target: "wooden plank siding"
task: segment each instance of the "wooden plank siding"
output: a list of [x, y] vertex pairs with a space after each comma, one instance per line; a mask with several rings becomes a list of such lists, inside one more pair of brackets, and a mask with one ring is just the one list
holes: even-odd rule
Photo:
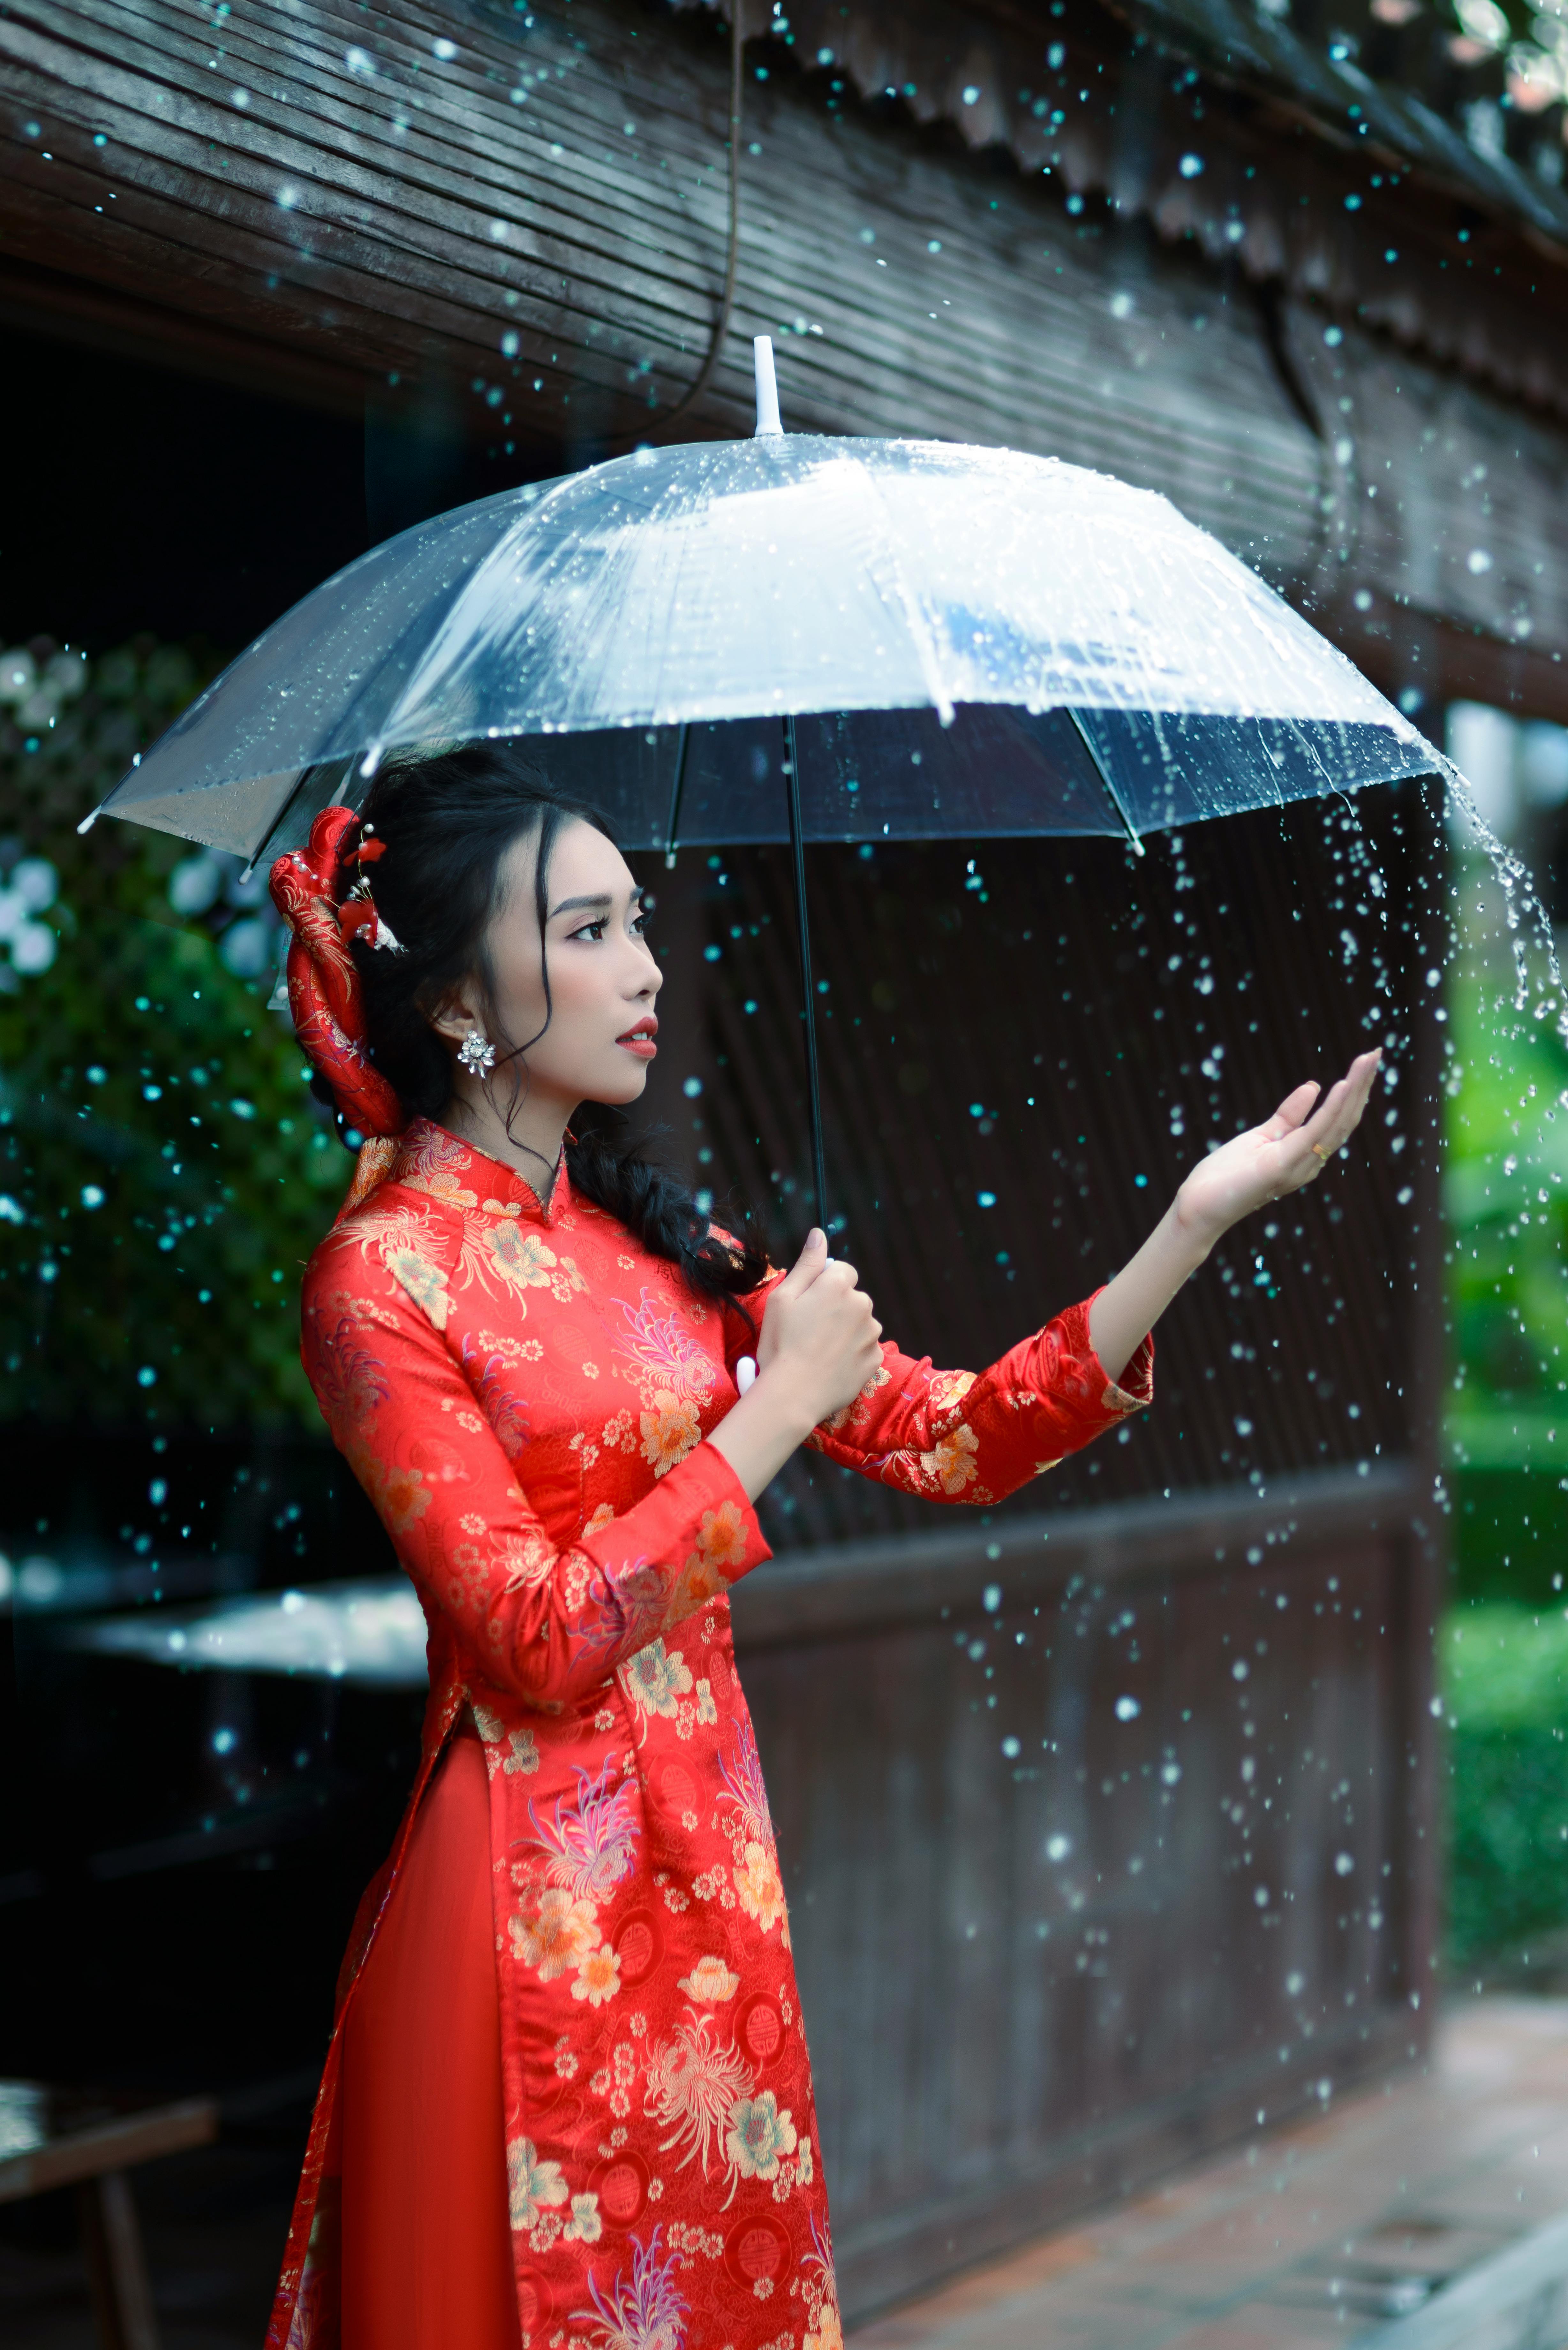
[[[24, 0], [0, 20], [0, 301], [31, 319], [62, 304], [84, 333], [172, 344], [185, 360], [342, 407], [365, 399], [394, 423], [438, 390], [506, 478], [558, 471], [650, 426], [682, 395], [706, 350], [724, 258], [725, 54], [712, 25], [648, 17], [621, 0], [570, 0], [552, 15], [420, 5], [390, 16], [339, 0], [244, 0], [221, 19], [193, 0]], [[692, 429], [739, 432], [750, 425], [749, 336], [776, 336], [786, 421], [795, 428], [957, 437], [1052, 452], [1162, 491], [1295, 597], [1391, 690], [1488, 692], [1545, 715], [1568, 715], [1568, 437], [1542, 413], [1532, 418], [1354, 327], [1331, 328], [1311, 302], [1264, 303], [1242, 268], [1159, 244], [1144, 223], [1105, 205], [1075, 217], [1048, 181], [949, 150], [937, 135], [824, 98], [818, 83], [774, 70], [748, 85], [739, 295], [725, 355]], [[1473, 566], [1476, 465], [1489, 468], [1489, 568]], [[1436, 438], [1407, 432], [1409, 411], [1441, 417]]]
[[1426, 1685], [1407, 1669], [1421, 1570], [1409, 1524], [1421, 1502], [1411, 1475], [1334, 1471], [1270, 1493], [1191, 1495], [801, 1556], [739, 1587], [737, 1646], [774, 1798], [789, 1894], [845, 2308], [856, 2317], [1239, 2137], [1311, 2110], [1424, 2047], [1430, 1978], [1421, 1892], [1433, 1869], [1425, 1825], [1404, 1802]]
[[[612, 11], [573, 10], [569, 31], [539, 24], [529, 57], [552, 77], [548, 99], [510, 107], [516, 43], [431, 10], [375, 21], [376, 85], [344, 67], [345, 47], [370, 38], [362, 11], [312, 10], [336, 37], [304, 43], [279, 10], [247, 11], [225, 28], [221, 83], [250, 91], [243, 110], [218, 94], [200, 10], [177, 5], [49, 7], [32, 1], [0, 25], [12, 103], [36, 106], [49, 141], [7, 143], [5, 247], [37, 265], [82, 267], [171, 304], [182, 290], [260, 342], [280, 337], [385, 375], [439, 366], [506, 390], [520, 446], [595, 445], [677, 399], [704, 349], [724, 246], [722, 52], [683, 26], [649, 39]], [[1117, 288], [1059, 209], [1027, 197], [1011, 176], [954, 172], [914, 140], [887, 140], [808, 105], [753, 91], [747, 192], [735, 329], [704, 416], [711, 430], [750, 425], [749, 334], [792, 334], [780, 368], [789, 421], [813, 429], [909, 432], [1044, 448], [1168, 489], [1186, 509], [1288, 576], [1310, 562], [1319, 456], [1272, 370], [1247, 300], [1235, 313], [1202, 272], [1151, 272], [1136, 233], [1125, 240], [1129, 317], [1108, 308]], [[462, 37], [465, 57], [445, 66], [427, 53], [444, 30]], [[508, 330], [522, 338], [511, 368], [499, 350]], [[93, 211], [114, 196], [113, 234]]]

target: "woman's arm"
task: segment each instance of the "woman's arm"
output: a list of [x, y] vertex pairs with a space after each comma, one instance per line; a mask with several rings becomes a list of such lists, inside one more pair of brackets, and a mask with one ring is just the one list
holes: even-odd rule
[[1314, 1180], [1358, 1125], [1379, 1066], [1380, 1053], [1373, 1050], [1359, 1056], [1314, 1110], [1320, 1086], [1305, 1082], [1286, 1098], [1269, 1120], [1218, 1148], [1188, 1176], [1165, 1216], [1133, 1258], [1094, 1299], [1088, 1327], [1095, 1349], [1110, 1379], [1117, 1379], [1135, 1349], [1227, 1230], [1258, 1208]]
[[815, 1229], [791, 1274], [750, 1301], [753, 1311], [764, 1305], [756, 1382], [711, 1437], [753, 1502], [803, 1441], [861, 1472], [939, 1500], [993, 1501], [1083, 1446], [1152, 1399], [1152, 1326], [1228, 1228], [1256, 1208], [1314, 1180], [1359, 1123], [1381, 1055], [1363, 1054], [1314, 1112], [1316, 1085], [1299, 1087], [1264, 1125], [1220, 1147], [1189, 1174], [1160, 1224], [1123, 1270], [1085, 1305], [1073, 1306], [981, 1375], [939, 1370], [877, 1343], [880, 1328], [850, 1266], [828, 1259], [825, 1236]]
[[443, 1336], [406, 1287], [411, 1249], [399, 1251], [403, 1274], [394, 1279], [373, 1249], [362, 1250], [351, 1218], [313, 1256], [305, 1284], [302, 1358], [330, 1432], [373, 1503], [431, 1617], [443, 1617], [483, 1679], [538, 1707], [554, 1711], [609, 1681], [620, 1664], [771, 1555], [734, 1471], [711, 1443], [698, 1444], [625, 1513], [558, 1545], [528, 1501], [502, 1439]]

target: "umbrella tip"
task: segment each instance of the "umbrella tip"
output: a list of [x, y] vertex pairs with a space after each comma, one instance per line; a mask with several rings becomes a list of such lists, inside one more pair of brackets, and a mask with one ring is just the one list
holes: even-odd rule
[[78, 836], [84, 836], [92, 828], [100, 812], [99, 808], [94, 807], [84, 819], [80, 821], [76, 828]]
[[780, 418], [772, 339], [766, 335], [753, 337], [756, 412], [754, 437], [783, 436], [783, 429]]

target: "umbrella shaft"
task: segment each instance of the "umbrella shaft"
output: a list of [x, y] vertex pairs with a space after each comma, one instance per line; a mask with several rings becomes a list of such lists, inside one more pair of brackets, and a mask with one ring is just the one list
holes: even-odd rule
[[819, 1073], [806, 885], [795, 727], [792, 715], [783, 720], [784, 765], [796, 904], [805, 1048], [809, 1120], [815, 1201], [815, 1219], [826, 1232], [828, 1229]]

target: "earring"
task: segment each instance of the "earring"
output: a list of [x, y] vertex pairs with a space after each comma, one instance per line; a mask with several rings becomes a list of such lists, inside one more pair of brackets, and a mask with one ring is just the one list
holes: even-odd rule
[[477, 1076], [488, 1076], [495, 1061], [495, 1048], [480, 1027], [471, 1029], [459, 1049], [457, 1058], [466, 1070]]

